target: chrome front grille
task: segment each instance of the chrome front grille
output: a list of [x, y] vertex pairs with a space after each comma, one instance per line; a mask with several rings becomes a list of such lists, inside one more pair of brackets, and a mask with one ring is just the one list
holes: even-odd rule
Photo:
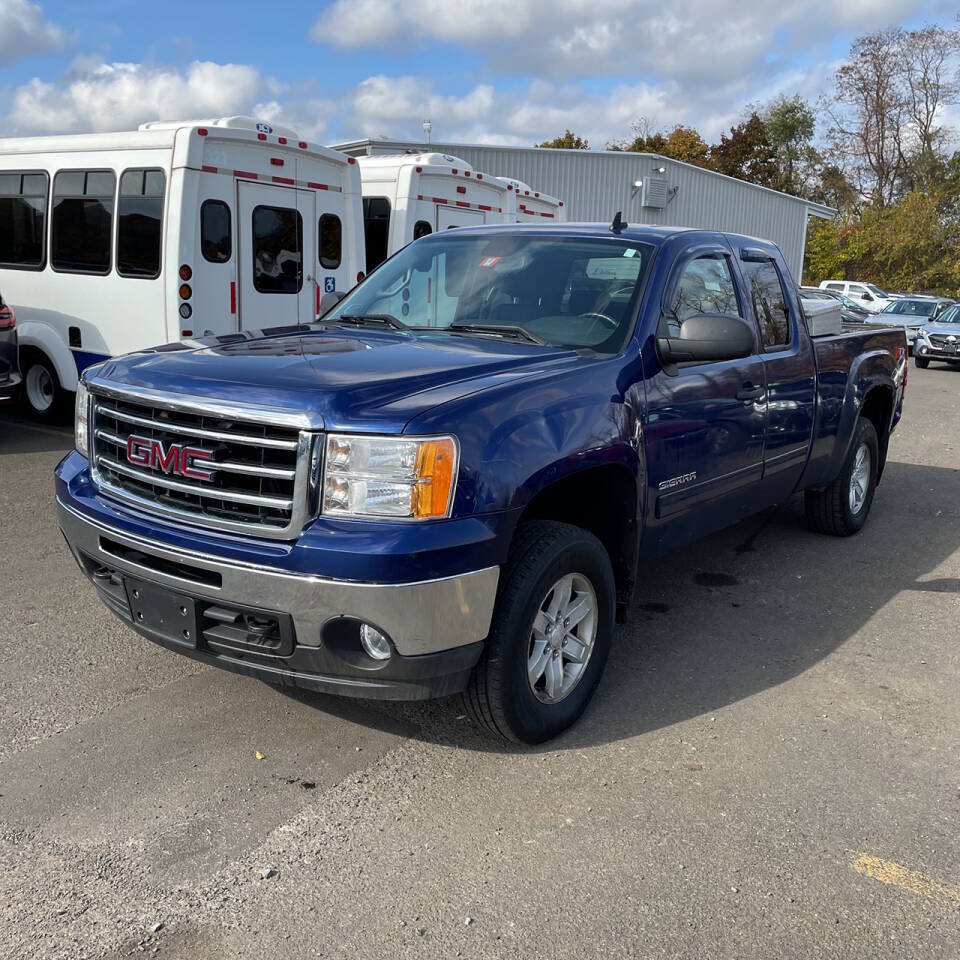
[[960, 339], [955, 335], [950, 335], [953, 337], [952, 341], [948, 341], [948, 335], [929, 334], [930, 343], [937, 348], [942, 349], [956, 345], [960, 347]]
[[91, 386], [90, 445], [94, 480], [102, 492], [151, 512], [196, 524], [279, 539], [295, 538], [316, 509], [322, 443], [318, 430], [299, 425], [297, 415], [261, 416], [254, 410], [132, 394], [113, 389], [104, 391]]

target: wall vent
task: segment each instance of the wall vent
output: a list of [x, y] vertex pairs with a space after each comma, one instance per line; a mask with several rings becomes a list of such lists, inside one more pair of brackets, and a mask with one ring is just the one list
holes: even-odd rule
[[644, 178], [641, 194], [641, 206], [649, 208], [663, 209], [667, 205], [668, 189], [667, 178], [660, 176], [648, 176]]

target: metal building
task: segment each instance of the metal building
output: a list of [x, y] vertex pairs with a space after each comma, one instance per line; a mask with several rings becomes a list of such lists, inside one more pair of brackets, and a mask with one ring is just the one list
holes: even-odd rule
[[603, 221], [622, 211], [625, 220], [632, 223], [663, 224], [737, 232], [778, 242], [795, 277], [801, 277], [808, 217], [833, 218], [836, 212], [832, 208], [654, 154], [585, 150], [567, 150], [450, 143], [426, 144], [408, 141], [367, 139], [334, 145], [336, 149], [355, 156], [435, 151], [462, 158], [478, 170], [491, 175], [515, 178], [565, 201], [570, 221]]

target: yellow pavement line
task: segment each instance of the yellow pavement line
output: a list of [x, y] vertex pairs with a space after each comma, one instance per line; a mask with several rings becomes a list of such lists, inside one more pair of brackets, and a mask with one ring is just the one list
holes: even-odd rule
[[947, 905], [960, 906], [960, 888], [941, 883], [928, 875], [907, 868], [894, 862], [865, 854], [861, 854], [851, 864], [852, 868], [859, 873], [887, 884]]

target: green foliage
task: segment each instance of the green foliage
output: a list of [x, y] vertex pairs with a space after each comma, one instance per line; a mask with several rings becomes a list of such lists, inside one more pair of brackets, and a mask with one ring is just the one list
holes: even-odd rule
[[541, 148], [564, 149], [578, 149], [585, 150], [589, 149], [589, 145], [588, 141], [575, 134], [571, 130], [566, 129], [564, 135], [555, 137], [551, 140], [545, 141], [537, 145]]

